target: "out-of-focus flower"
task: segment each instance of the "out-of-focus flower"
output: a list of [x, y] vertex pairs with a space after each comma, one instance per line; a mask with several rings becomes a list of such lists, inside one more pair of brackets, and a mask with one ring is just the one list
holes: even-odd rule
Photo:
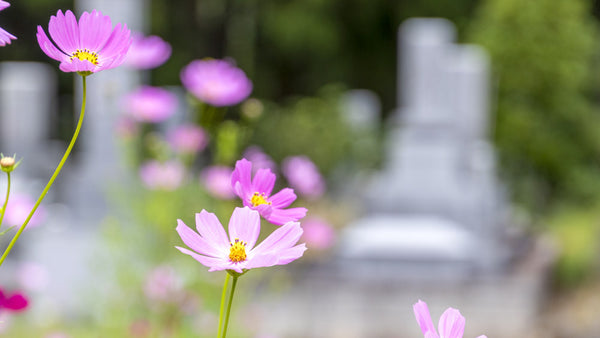
[[231, 177], [231, 184], [236, 195], [242, 199], [244, 205], [258, 211], [268, 221], [277, 225], [281, 225], [291, 221], [297, 221], [305, 216], [307, 212], [307, 208], [295, 208], [283, 209], [290, 205], [296, 198], [293, 189], [285, 188], [273, 195], [270, 195], [274, 187], [276, 176], [268, 169], [259, 169], [252, 180], [252, 163], [244, 158], [236, 162], [235, 169]]
[[12, 311], [21, 311], [26, 309], [28, 305], [28, 300], [23, 294], [19, 293], [15, 293], [11, 295], [6, 294], [4, 290], [0, 289], [0, 312], [5, 309]]
[[48, 282], [48, 272], [46, 268], [39, 264], [30, 262], [20, 264], [16, 272], [16, 277], [20, 286], [29, 291], [41, 291], [47, 286]]
[[37, 40], [43, 52], [50, 57], [61, 62], [59, 68], [64, 72], [77, 72], [83, 75], [87, 75], [119, 66], [124, 60], [131, 44], [130, 31], [126, 25], [117, 24], [113, 30], [110, 17], [102, 15], [101, 12], [95, 10], [90, 13], [84, 11], [78, 23], [74, 14], [68, 9], [64, 15], [60, 9], [55, 16], [51, 16], [48, 28], [50, 35], [56, 46], [50, 40], [40, 25], [37, 29]]
[[158, 36], [149, 36], [145, 37], [140, 33], [135, 33], [133, 37], [131, 46], [126, 58], [125, 63], [130, 66], [137, 69], [150, 69], [158, 67], [167, 61], [171, 55], [172, 49], [170, 44]]
[[[11, 43], [11, 40], [16, 39], [16, 37], [4, 30], [5, 29], [0, 28], [0, 46], [4, 46]], [[10, 6], [11, 5], [7, 2], [2, 0], [0, 0], [0, 11]]]
[[146, 279], [144, 286], [144, 292], [147, 298], [154, 301], [168, 302], [169, 301], [175, 301], [182, 290], [182, 281], [171, 266], [159, 266], [151, 270]]
[[255, 174], [257, 170], [262, 169], [270, 169], [273, 173], [277, 172], [277, 165], [270, 156], [263, 151], [261, 147], [257, 146], [249, 146], [244, 152], [242, 156], [252, 162], [253, 166], [252, 170], [252, 174]]
[[[9, 196], [4, 218], [4, 223], [9, 226], [22, 225], [25, 221], [35, 204], [35, 200], [27, 195], [18, 193], [14, 193]], [[44, 223], [46, 216], [46, 210], [40, 205], [30, 220], [26, 229], [30, 229]], [[0, 207], [4, 202], [4, 198], [0, 198]]]
[[330, 224], [324, 220], [316, 217], [310, 217], [303, 221], [302, 225], [304, 230], [303, 238], [308, 246], [308, 247], [322, 250], [330, 248], [334, 244], [336, 236], [334, 228]]
[[307, 156], [294, 156], [284, 159], [282, 166], [282, 170], [284, 175], [287, 179], [291, 187], [300, 194], [309, 198], [321, 197], [325, 191], [325, 182], [314, 163]]
[[183, 69], [181, 73], [181, 80], [186, 89], [192, 93], [197, 98], [202, 101], [214, 106], [230, 106], [238, 104], [249, 96], [252, 90], [252, 84], [243, 71], [227, 61], [212, 59], [194, 60]]
[[139, 174], [142, 181], [147, 188], [155, 190], [175, 190], [182, 184], [185, 174], [185, 168], [179, 161], [168, 161], [163, 163], [153, 160], [144, 163], [140, 168]]
[[236, 196], [231, 186], [231, 176], [234, 169], [226, 166], [211, 166], [206, 168], [202, 171], [200, 176], [201, 180], [208, 191], [210, 193], [215, 197], [222, 199], [231, 199]]
[[149, 86], [143, 86], [127, 95], [123, 98], [122, 105], [122, 110], [136, 120], [140, 122], [158, 123], [167, 119], [177, 111], [178, 101], [176, 95], [162, 88]]
[[274, 231], [261, 243], [255, 247], [260, 231], [260, 216], [258, 212], [247, 207], [235, 209], [230, 219], [229, 226], [229, 238], [216, 216], [203, 210], [196, 215], [196, 224], [197, 234], [179, 219], [176, 229], [182, 240], [193, 251], [180, 247], [175, 247], [183, 253], [191, 256], [202, 264], [210, 268], [209, 271], [230, 270], [241, 273], [248, 269], [287, 264], [302, 256], [306, 248], [305, 244], [296, 245], [303, 231], [298, 222], [289, 222]]
[[193, 154], [202, 151], [206, 146], [208, 142], [208, 136], [204, 129], [194, 124], [184, 124], [186, 125], [181, 125], [170, 131], [167, 136], [167, 140], [171, 146], [177, 153], [188, 154]]
[[123, 139], [130, 139], [135, 137], [139, 133], [139, 129], [138, 125], [132, 117], [128, 116], [122, 116], [117, 119], [115, 126], [116, 135]]
[[[438, 327], [439, 331], [439, 335], [434, 326], [426, 303], [420, 300], [412, 306], [418, 323], [423, 333], [425, 338], [462, 338], [464, 333], [465, 323], [465, 319], [458, 310], [449, 307], [442, 315], [440, 318]], [[487, 338], [486, 336], [482, 335], [476, 338]]]

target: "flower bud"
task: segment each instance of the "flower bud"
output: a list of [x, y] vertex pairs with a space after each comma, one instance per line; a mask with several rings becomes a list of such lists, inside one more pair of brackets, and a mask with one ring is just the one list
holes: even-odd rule
[[3, 171], [8, 173], [14, 170], [19, 165], [20, 161], [18, 162], [17, 163], [14, 157], [6, 157], [0, 154], [0, 169]]

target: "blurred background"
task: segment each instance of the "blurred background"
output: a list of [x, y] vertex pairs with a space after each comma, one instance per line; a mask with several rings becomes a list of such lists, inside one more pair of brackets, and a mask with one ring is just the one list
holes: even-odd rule
[[[105, 1], [23, 0], [0, 12], [0, 26], [19, 38], [0, 50], [0, 151], [24, 159], [14, 176], [14, 193], [35, 200], [71, 138], [82, 92], [75, 75], [63, 73], [39, 48], [35, 36], [37, 24], [47, 30], [48, 20], [59, 9], [80, 12], [97, 8], [141, 34], [159, 36], [173, 49], [167, 61], [154, 67], [124, 66], [89, 76], [89, 116], [73, 156], [39, 213], [39, 225], [27, 231], [0, 275], [4, 295], [21, 291], [30, 301], [22, 312], [0, 311], [2, 333], [8, 337], [214, 337], [223, 273], [214, 273], [172, 248], [182, 243], [174, 230], [178, 218], [193, 226], [195, 213], [203, 209], [216, 213], [224, 225], [239, 202], [227, 189], [228, 178], [236, 160], [246, 156], [258, 167], [270, 167], [278, 176], [276, 190], [292, 185], [299, 197], [293, 206], [308, 207], [304, 240], [309, 248], [303, 258], [287, 267], [255, 270], [245, 276], [234, 305], [231, 337], [399, 337], [420, 336], [410, 306], [420, 298], [431, 304], [434, 323], [445, 307], [457, 307], [466, 316], [468, 336], [588, 337], [600, 334], [595, 315], [600, 304], [598, 269], [600, 229], [600, 3], [589, 0], [426, 0], [422, 1], [294, 0], [273, 2], [252, 0], [137, 0]], [[416, 157], [425, 165], [435, 163], [439, 144], [456, 144], [457, 167], [465, 166], [461, 156], [473, 145], [452, 122], [462, 116], [439, 100], [433, 108], [443, 110], [441, 122], [420, 121], [420, 103], [466, 94], [422, 86], [422, 101], [412, 102], [412, 81], [448, 81], [438, 64], [419, 64], [439, 45], [479, 45], [485, 52], [469, 91], [484, 101], [478, 111], [486, 121], [472, 142], [494, 150], [481, 151], [492, 158], [484, 171], [490, 178], [491, 211], [480, 217], [489, 228], [483, 230], [445, 209], [446, 200], [429, 201], [425, 192], [410, 202], [412, 176], [394, 161]], [[218, 110], [215, 118], [204, 120], [210, 108], [182, 86], [181, 72], [192, 60], [225, 59], [244, 71], [254, 86], [249, 98]], [[348, 318], [360, 321], [373, 306], [406, 320], [407, 330], [380, 322], [376, 334], [368, 323], [352, 331], [340, 317], [328, 324], [290, 324], [286, 332], [285, 320], [301, 322], [311, 305], [298, 306], [285, 302], [317, 301], [319, 291], [346, 290], [327, 301], [343, 303]], [[456, 268], [437, 256], [409, 254], [393, 248], [404, 243], [365, 237], [363, 232], [389, 231], [392, 237], [412, 238], [412, 226], [425, 224], [415, 238], [433, 238], [436, 233], [451, 253], [466, 227], [467, 255]], [[507, 281], [517, 281], [510, 297], [529, 299], [522, 320], [512, 331], [486, 331], [486, 321], [505, 317], [512, 304], [479, 315], [478, 299], [489, 299]], [[161, 87], [177, 101], [165, 118], [139, 118], [124, 101], [142, 85]], [[422, 43], [399, 31], [401, 24], [414, 17], [448, 19], [425, 34]], [[170, 135], [183, 125], [201, 127], [202, 135], [191, 151], [180, 151]], [[382, 298], [394, 296], [393, 306], [352, 300], [354, 293], [382, 291]], [[477, 297], [465, 292], [453, 299], [453, 286], [482, 285]], [[470, 263], [480, 252], [499, 252], [487, 261]], [[420, 217], [429, 214], [459, 224], [455, 227]], [[432, 148], [408, 147], [416, 140], [429, 140]], [[360, 252], [347, 249], [362, 238], [368, 238]], [[437, 241], [430, 241], [436, 255], [446, 255]], [[276, 228], [263, 221], [262, 237]], [[450, 180], [457, 192], [468, 183]], [[393, 183], [385, 173], [402, 172]], [[417, 192], [436, 188], [415, 184]], [[521, 288], [522, 273], [531, 284]], [[460, 210], [480, 209], [475, 202]], [[421, 272], [421, 267], [449, 278]], [[302, 168], [297, 182], [292, 169]], [[392, 248], [379, 254], [378, 245]], [[0, 179], [2, 196], [6, 180]]]

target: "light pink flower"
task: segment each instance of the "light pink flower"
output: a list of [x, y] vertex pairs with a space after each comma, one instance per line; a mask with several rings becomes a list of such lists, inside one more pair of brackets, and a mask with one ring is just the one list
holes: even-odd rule
[[233, 170], [233, 168], [225, 166], [211, 166], [204, 169], [201, 173], [201, 180], [208, 191], [210, 193], [215, 197], [222, 199], [231, 199], [236, 196], [231, 186], [231, 177]]
[[122, 103], [122, 110], [137, 121], [142, 122], [156, 123], [164, 121], [173, 115], [177, 111], [178, 101], [176, 95], [162, 88], [149, 86], [142, 86], [124, 97]]
[[203, 150], [206, 146], [208, 142], [208, 137], [204, 129], [194, 124], [186, 124], [177, 127], [167, 134], [167, 140], [171, 146], [177, 153], [190, 154], [194, 154]]
[[316, 217], [311, 217], [303, 221], [303, 227], [304, 231], [303, 238], [311, 249], [314, 248], [323, 250], [329, 248], [334, 244], [336, 236], [334, 228], [328, 223], [324, 220]]
[[244, 158], [236, 162], [235, 169], [231, 177], [231, 184], [236, 195], [242, 199], [244, 205], [260, 212], [260, 215], [273, 224], [280, 225], [292, 221], [297, 221], [305, 216], [307, 212], [307, 208], [292, 208], [286, 209], [296, 198], [293, 189], [285, 188], [275, 194], [271, 195], [275, 183], [276, 177], [269, 169], [259, 169], [252, 180], [252, 163]]
[[55, 16], [51, 16], [48, 28], [50, 35], [56, 46], [50, 40], [40, 25], [37, 29], [37, 40], [43, 52], [50, 57], [61, 62], [59, 68], [64, 72], [77, 72], [83, 75], [89, 75], [96, 72], [117, 67], [124, 61], [131, 43], [130, 32], [126, 25], [117, 24], [113, 30], [110, 17], [102, 15], [100, 11], [84, 12], [81, 16], [79, 22], [71, 11], [67, 10], [64, 15], [60, 9]]
[[214, 106], [230, 106], [238, 104], [249, 96], [252, 90], [252, 84], [243, 71], [227, 61], [212, 59], [207, 59], [203, 60], [194, 60], [183, 69], [181, 73], [181, 80], [186, 89], [192, 93], [197, 98], [202, 101]]
[[[11, 40], [16, 39], [16, 37], [4, 30], [5, 29], [0, 28], [0, 46], [4, 46], [11, 43]], [[7, 2], [2, 0], [0, 0], [0, 11], [10, 6], [11, 5]]]
[[150, 69], [158, 67], [167, 61], [171, 55], [172, 49], [170, 44], [158, 36], [149, 36], [145, 37], [140, 33], [135, 33], [133, 37], [131, 46], [126, 58], [125, 63], [130, 66], [137, 69]]
[[274, 231], [261, 243], [255, 246], [257, 240], [260, 233], [260, 216], [258, 212], [247, 207], [235, 209], [230, 219], [228, 236], [216, 216], [203, 210], [196, 215], [196, 227], [198, 234], [179, 220], [176, 230], [184, 243], [194, 251], [179, 247], [175, 247], [183, 253], [191, 256], [202, 264], [210, 268], [209, 271], [230, 270], [240, 273], [253, 268], [266, 267], [277, 265], [285, 265], [301, 257], [306, 249], [305, 244], [296, 245], [303, 232], [299, 222], [289, 222]]
[[325, 191], [325, 182], [318, 169], [314, 163], [307, 156], [292, 156], [283, 160], [282, 170], [290, 185], [292, 187], [301, 195], [303, 195], [309, 198], [321, 197]]
[[277, 165], [273, 159], [267, 154], [258, 146], [249, 146], [244, 152], [242, 156], [252, 162], [253, 166], [252, 170], [252, 174], [255, 174], [257, 170], [261, 169], [266, 168], [270, 169], [273, 173], [277, 173]]
[[[449, 307], [441, 316], [438, 324], [439, 334], [436, 331], [434, 326], [426, 303], [420, 300], [412, 306], [418, 323], [423, 333], [425, 338], [462, 338], [464, 333], [465, 323], [465, 319], [458, 310]], [[486, 336], [482, 335], [476, 338], [487, 338]]]
[[[22, 225], [35, 205], [35, 200], [28, 195], [16, 193], [12, 193], [9, 197], [4, 217], [3, 223], [9, 226]], [[38, 226], [44, 222], [46, 217], [46, 210], [40, 205], [30, 220], [26, 229], [30, 229], [34, 227]], [[0, 198], [0, 208], [4, 202], [4, 198]]]
[[178, 297], [182, 290], [182, 281], [171, 266], [159, 266], [151, 270], [146, 279], [144, 286], [144, 292], [147, 298], [154, 301], [163, 301], [161, 302], [174, 301]]
[[140, 168], [139, 174], [142, 181], [147, 188], [155, 190], [175, 190], [182, 184], [185, 174], [185, 167], [180, 162], [174, 161], [168, 161], [163, 163], [153, 160], [145, 162]]
[[19, 282], [20, 286], [29, 291], [41, 291], [45, 289], [48, 284], [49, 278], [48, 274], [48, 270], [43, 266], [39, 264], [31, 262], [26, 262], [19, 266], [16, 272], [16, 278]]

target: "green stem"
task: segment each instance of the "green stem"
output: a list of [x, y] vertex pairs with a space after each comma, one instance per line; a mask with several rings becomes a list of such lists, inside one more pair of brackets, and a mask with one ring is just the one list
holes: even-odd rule
[[226, 293], [228, 285], [230, 275], [227, 273], [223, 287], [221, 301], [219, 315], [218, 331], [217, 338], [221, 338], [221, 332], [223, 315], [224, 307], [225, 307]]
[[231, 307], [234, 294], [236, 287], [238, 276], [234, 276], [228, 303], [227, 309], [224, 326], [223, 329], [223, 333], [222, 338], [225, 338], [227, 333], [228, 324], [229, 320]]
[[5, 200], [1, 211], [0, 212], [0, 228], [2, 224], [2, 223], [5, 213], [7, 206], [8, 201], [10, 192], [11, 180], [10, 172], [6, 172], [7, 174], [7, 188]]
[[83, 92], [83, 96], [81, 110], [78, 123], [72, 138], [68, 147], [50, 179], [23, 224], [19, 229], [0, 258], [0, 267], [29, 222], [35, 212], [57, 177], [70, 154], [71, 151], [76, 141], [80, 131], [85, 113], [86, 101], [86, 76], [82, 74]]

